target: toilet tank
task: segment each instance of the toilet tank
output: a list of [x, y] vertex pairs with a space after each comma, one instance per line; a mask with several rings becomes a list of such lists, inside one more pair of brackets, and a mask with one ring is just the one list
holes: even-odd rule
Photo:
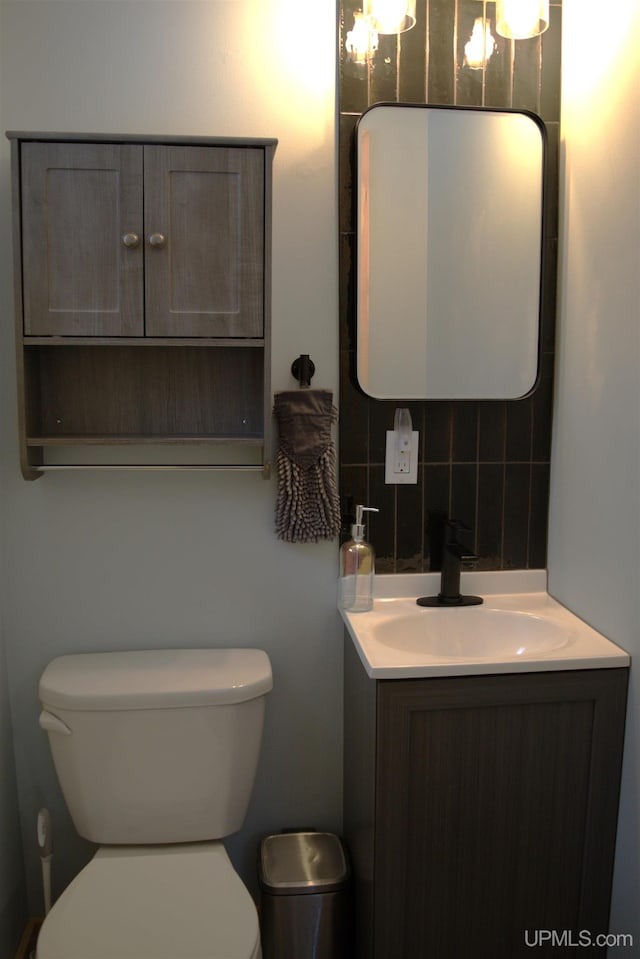
[[192, 649], [115, 652], [71, 655], [56, 658], [45, 668], [38, 691], [42, 707], [40, 725], [47, 731], [55, 769], [75, 827], [80, 835], [98, 844], [155, 844], [217, 839], [239, 830], [243, 822], [254, 782], [262, 735], [265, 698], [272, 686], [271, 665], [265, 652], [254, 649]]

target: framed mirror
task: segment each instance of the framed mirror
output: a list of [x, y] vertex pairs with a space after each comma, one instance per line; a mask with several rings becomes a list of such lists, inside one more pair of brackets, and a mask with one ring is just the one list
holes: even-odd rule
[[530, 393], [538, 377], [543, 199], [546, 136], [542, 120], [528, 112], [404, 104], [377, 104], [363, 114], [357, 126], [357, 377], [363, 392], [377, 399], [515, 399]]

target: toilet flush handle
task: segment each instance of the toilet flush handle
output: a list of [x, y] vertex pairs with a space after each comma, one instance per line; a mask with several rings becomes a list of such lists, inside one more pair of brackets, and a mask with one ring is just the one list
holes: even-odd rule
[[64, 722], [54, 715], [46, 710], [43, 710], [39, 717], [39, 724], [42, 729], [48, 732], [56, 732], [65, 735], [71, 735], [72, 731]]

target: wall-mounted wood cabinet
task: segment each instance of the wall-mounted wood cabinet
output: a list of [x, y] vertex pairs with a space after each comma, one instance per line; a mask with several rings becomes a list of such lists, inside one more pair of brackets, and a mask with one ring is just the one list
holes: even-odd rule
[[[271, 173], [276, 140], [222, 140], [214, 138], [150, 138], [11, 133], [13, 168], [19, 399], [23, 473], [33, 479], [45, 469], [96, 464], [78, 461], [77, 450], [100, 449], [102, 466], [135, 465], [122, 450], [159, 449], [160, 461], [143, 465], [241, 466], [268, 470], [271, 414], [270, 367]], [[162, 452], [179, 447], [184, 451], [199, 449], [196, 465]]]
[[[595, 937], [607, 933], [614, 854], [628, 674], [627, 668], [403, 680], [370, 680], [348, 637], [345, 652], [345, 736], [344, 831], [352, 859], [357, 890], [357, 959], [393, 959], [487, 957], [494, 959], [524, 959], [533, 952], [547, 958], [573, 955], [581, 931], [594, 938], [588, 955], [604, 956], [606, 947], [596, 948]], [[536, 940], [539, 930], [555, 931], [558, 938]]]

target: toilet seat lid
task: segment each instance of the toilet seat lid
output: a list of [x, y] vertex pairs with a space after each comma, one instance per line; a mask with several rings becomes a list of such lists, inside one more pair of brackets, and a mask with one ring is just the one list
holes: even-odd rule
[[186, 845], [137, 847], [103, 847], [73, 881], [55, 904], [42, 926], [37, 947], [37, 959], [253, 959], [260, 954], [257, 912], [252, 899], [233, 867], [221, 841]]

